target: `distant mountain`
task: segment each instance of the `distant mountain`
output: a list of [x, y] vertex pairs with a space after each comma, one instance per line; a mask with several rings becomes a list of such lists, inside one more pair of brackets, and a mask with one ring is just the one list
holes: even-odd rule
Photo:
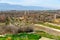
[[0, 3], [0, 11], [3, 10], [1, 11], [6, 10], [43, 10], [47, 9], [46, 10], [50, 8], [41, 7], [37, 6], [27, 6], [17, 5], [13, 5], [6, 3]]

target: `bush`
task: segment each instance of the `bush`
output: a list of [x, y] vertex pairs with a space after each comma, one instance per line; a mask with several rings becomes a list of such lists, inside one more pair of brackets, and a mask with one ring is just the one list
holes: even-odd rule
[[30, 26], [31, 25], [27, 26], [26, 25], [24, 26], [20, 26], [18, 30], [18, 33], [23, 32], [33, 32], [34, 30], [32, 25]]
[[33, 32], [34, 30], [32, 25], [23, 25], [19, 27], [14, 25], [9, 25], [5, 26], [1, 26], [0, 29], [0, 34], [15, 34], [23, 32]]
[[0, 34], [6, 34], [8, 33], [11, 34], [9, 33], [13, 34], [17, 33], [18, 29], [19, 28], [13, 25], [10, 26], [10, 25], [6, 26], [1, 26], [0, 29]]

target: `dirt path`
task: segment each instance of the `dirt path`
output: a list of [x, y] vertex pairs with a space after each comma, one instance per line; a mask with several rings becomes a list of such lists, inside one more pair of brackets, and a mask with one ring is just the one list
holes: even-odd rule
[[60, 36], [60, 30], [52, 28], [45, 26], [39, 24], [35, 24], [34, 30], [41, 30], [53, 35]]
[[60, 27], [60, 25], [51, 23], [46, 23], [48, 24]]
[[43, 37], [38, 40], [53, 40], [55, 39], [51, 39]]

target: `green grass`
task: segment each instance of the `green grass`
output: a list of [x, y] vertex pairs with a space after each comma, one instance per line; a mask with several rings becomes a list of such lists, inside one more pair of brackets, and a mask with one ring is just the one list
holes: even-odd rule
[[52, 35], [42, 31], [36, 31], [36, 34], [41, 35], [41, 37], [44, 37], [57, 40], [60, 40], [60, 36], [58, 36]]
[[11, 39], [12, 40], [38, 40], [42, 37], [50, 38], [51, 39], [60, 40], [60, 36], [55, 36], [42, 31], [37, 31], [34, 33], [32, 33], [28, 34], [30, 33], [25, 33], [13, 34], [8, 34], [4, 37], [0, 37], [0, 40], [7, 40], [9, 36]]
[[7, 35], [4, 37], [0, 37], [0, 40], [7, 40], [9, 36], [11, 39], [12, 40], [38, 40], [42, 37], [40, 35], [34, 34], [22, 33], [19, 34]]
[[58, 29], [60, 30], [60, 27], [53, 25], [46, 23], [48, 24], [42, 23], [39, 22], [38, 24], [39, 24], [49, 27], [53, 28]]

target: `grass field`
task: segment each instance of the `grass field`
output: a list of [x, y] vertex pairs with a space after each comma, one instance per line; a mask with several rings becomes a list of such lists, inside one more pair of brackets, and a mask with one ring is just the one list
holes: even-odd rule
[[0, 40], [38, 40], [42, 37], [40, 35], [34, 34], [22, 33], [18, 34], [10, 35], [12, 34], [8, 35], [4, 36], [6, 37], [0, 37]]
[[25, 33], [13, 34], [8, 34], [4, 36], [6, 37], [0, 37], [0, 40], [38, 40], [42, 37], [48, 38], [51, 39], [60, 40], [60, 36], [57, 36], [51, 35], [45, 32], [41, 31], [37, 31], [34, 33]]
[[58, 36], [52, 35], [42, 31], [36, 31], [36, 34], [41, 35], [41, 37], [44, 37], [57, 40], [60, 40], [60, 36]]

